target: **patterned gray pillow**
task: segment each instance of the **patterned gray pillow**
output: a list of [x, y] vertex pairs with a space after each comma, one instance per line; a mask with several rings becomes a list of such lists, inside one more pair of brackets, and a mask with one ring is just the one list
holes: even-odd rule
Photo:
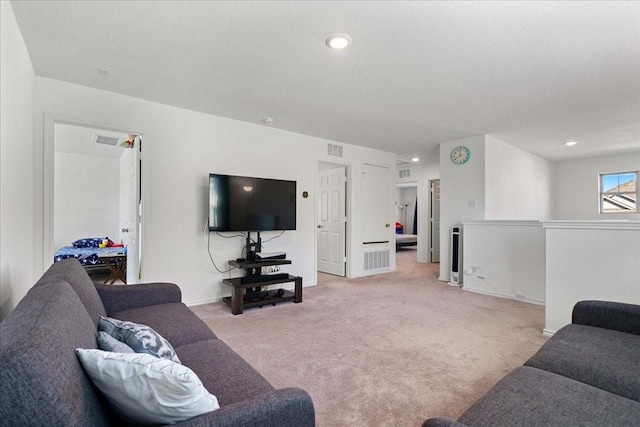
[[126, 344], [130, 347], [137, 353], [145, 353], [171, 360], [177, 363], [181, 363], [174, 349], [169, 342], [149, 326], [134, 323], [101, 316], [98, 325], [98, 330], [105, 332], [114, 338]]
[[101, 350], [110, 352], [123, 353], [135, 353], [131, 347], [124, 343], [116, 339], [105, 332], [100, 330], [98, 340], [98, 346]]

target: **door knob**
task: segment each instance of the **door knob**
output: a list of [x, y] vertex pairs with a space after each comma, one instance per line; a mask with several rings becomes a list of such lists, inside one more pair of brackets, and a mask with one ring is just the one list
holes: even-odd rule
[[320, 229], [322, 228], [322, 225], [318, 225], [317, 228]]
[[122, 228], [121, 232], [122, 231], [124, 233], [128, 233], [129, 231], [129, 229], [127, 228]]

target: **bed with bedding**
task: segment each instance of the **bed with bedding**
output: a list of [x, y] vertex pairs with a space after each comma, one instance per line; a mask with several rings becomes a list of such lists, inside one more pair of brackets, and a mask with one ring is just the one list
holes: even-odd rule
[[396, 234], [396, 250], [398, 250], [402, 248], [402, 247], [413, 246], [417, 245], [417, 235], [413, 234]]
[[102, 266], [103, 262], [99, 259], [99, 254], [112, 253], [118, 250], [122, 250], [124, 246], [115, 243], [106, 237], [92, 237], [79, 239], [75, 241], [69, 246], [64, 246], [54, 253], [54, 263], [69, 258], [76, 258], [85, 267], [98, 266]]

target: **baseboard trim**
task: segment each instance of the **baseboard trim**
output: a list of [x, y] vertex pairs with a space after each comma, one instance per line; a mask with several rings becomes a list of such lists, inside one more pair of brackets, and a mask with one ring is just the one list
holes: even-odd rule
[[206, 300], [202, 301], [192, 302], [186, 303], [185, 301], [185, 305], [188, 307], [192, 307], [204, 305], [214, 303], [220, 302], [222, 301], [222, 297], [218, 297], [220, 298]]
[[548, 329], [544, 328], [542, 333], [543, 333], [544, 336], [550, 337], [554, 335], [556, 331], [552, 331]]
[[545, 306], [547, 303], [533, 300], [518, 298], [514, 296], [510, 295], [492, 292], [475, 289], [469, 288], [463, 286], [463, 290], [475, 293], [477, 293], [506, 299], [510, 299], [516, 301], [537, 305]]

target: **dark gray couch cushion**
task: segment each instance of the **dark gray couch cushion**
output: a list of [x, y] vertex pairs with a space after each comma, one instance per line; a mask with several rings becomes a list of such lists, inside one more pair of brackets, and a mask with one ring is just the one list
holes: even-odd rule
[[588, 326], [571, 324], [561, 329], [548, 341], [541, 348], [536, 354], [527, 361], [525, 365], [534, 367], [559, 374], [633, 400], [640, 402], [640, 373], [635, 371], [632, 367], [640, 368], [640, 337], [637, 335], [606, 329]]
[[587, 300], [576, 303], [572, 312], [572, 323], [592, 326], [640, 335], [640, 305], [615, 302]]
[[143, 307], [111, 313], [110, 317], [120, 320], [143, 324], [152, 328], [165, 338], [174, 348], [184, 345], [203, 340], [216, 339], [215, 335], [208, 326], [187, 307], [182, 303], [169, 303]]
[[490, 391], [463, 414], [458, 421], [469, 426], [582, 426], [637, 426], [640, 419], [640, 403], [556, 374], [528, 366], [524, 366], [517, 369], [497, 383]]
[[106, 311], [101, 299], [92, 281], [78, 260], [74, 258], [69, 258], [53, 264], [36, 283], [33, 287], [37, 287], [62, 280], [66, 281], [73, 289], [80, 299], [97, 327], [100, 316], [106, 316]]
[[177, 427], [240, 427], [315, 427], [315, 412], [312, 400], [304, 390], [297, 388], [283, 388], [231, 404], [223, 406], [219, 409], [188, 420], [182, 423], [173, 425]]
[[108, 413], [103, 407], [105, 402], [84, 371], [74, 352], [75, 348], [97, 348], [96, 327], [74, 290], [63, 280], [32, 288], [18, 305], [0, 325], [0, 359], [2, 392], [0, 396], [0, 419], [3, 425], [25, 426], [30, 425], [87, 425], [98, 426], [109, 424]]
[[95, 283], [95, 286], [107, 312], [107, 316], [111, 316], [116, 312], [148, 306], [170, 303], [178, 303], [182, 302], [180, 289], [177, 285], [169, 283], [150, 283], [121, 286], [106, 285]]
[[206, 389], [217, 397], [221, 407], [241, 401], [266, 393], [274, 391], [274, 387], [269, 384], [261, 375], [223, 342], [215, 339], [195, 343], [176, 348], [179, 357], [183, 364], [193, 370], [203, 383]]

